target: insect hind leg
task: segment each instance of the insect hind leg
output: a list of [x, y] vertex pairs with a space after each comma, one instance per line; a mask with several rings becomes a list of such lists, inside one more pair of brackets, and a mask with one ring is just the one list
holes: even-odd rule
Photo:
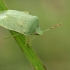
[[4, 37], [4, 39], [6, 39], [17, 36], [18, 35], [20, 34], [18, 32], [17, 34], [10, 36]]

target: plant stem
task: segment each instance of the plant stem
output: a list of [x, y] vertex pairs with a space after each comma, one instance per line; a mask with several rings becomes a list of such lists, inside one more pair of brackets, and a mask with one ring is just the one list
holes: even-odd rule
[[[33, 49], [29, 44], [28, 42], [26, 46], [24, 40], [26, 38], [22, 36], [24, 35], [21, 34], [19, 35], [15, 37], [14, 37], [16, 41], [20, 47], [21, 49], [24, 53], [31, 64], [34, 68], [36, 70], [46, 70], [45, 66], [43, 65], [41, 61], [36, 54]], [[17, 33], [13, 32], [10, 31], [12, 35], [15, 35]], [[23, 47], [23, 45], [24, 45], [24, 46]]]
[[[36, 54], [33, 49], [28, 43], [26, 44], [25, 45], [26, 39], [26, 37], [24, 35], [20, 34], [16, 36], [13, 36], [15, 40], [20, 47], [23, 52], [26, 56], [29, 61], [34, 68], [36, 70], [46, 70], [45, 66], [43, 65], [41, 61]], [[3, 1], [4, 0], [0, 0], [0, 11], [8, 10], [8, 9]], [[10, 30], [9, 30], [12, 35], [16, 35], [18, 33]]]

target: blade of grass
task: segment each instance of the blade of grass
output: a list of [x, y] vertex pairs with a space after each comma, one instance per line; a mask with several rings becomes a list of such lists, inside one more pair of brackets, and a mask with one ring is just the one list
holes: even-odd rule
[[[20, 47], [21, 49], [24, 53], [31, 64], [34, 68], [36, 70], [46, 70], [45, 66], [43, 65], [41, 61], [36, 54], [31, 46], [29, 46], [28, 42], [25, 46], [26, 37], [24, 35], [20, 34], [14, 37], [14, 38], [17, 43]], [[0, 0], [0, 11], [7, 10], [8, 10], [8, 9], [5, 4], [3, 0]], [[9, 30], [12, 35], [16, 35], [18, 33], [10, 30]]]

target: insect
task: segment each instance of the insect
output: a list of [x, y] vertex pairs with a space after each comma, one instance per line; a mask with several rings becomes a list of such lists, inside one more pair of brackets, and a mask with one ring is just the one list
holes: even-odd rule
[[[4, 10], [6, 11], [1, 11], [0, 14], [0, 26], [4, 27], [4, 28], [18, 32], [25, 35], [25, 36], [28, 35], [43, 35], [43, 32], [45, 32], [41, 30], [39, 26], [39, 18], [37, 16], [33, 16], [25, 12], [23, 12], [15, 10]], [[58, 24], [44, 31], [47, 31], [60, 25], [62, 25], [60, 24], [62, 23]]]

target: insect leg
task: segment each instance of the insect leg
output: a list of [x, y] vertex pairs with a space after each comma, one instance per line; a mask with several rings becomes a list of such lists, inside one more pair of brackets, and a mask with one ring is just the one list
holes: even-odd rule
[[28, 36], [30, 37], [26, 37], [26, 43], [24, 44], [29, 44], [31, 47], [31, 44], [32, 40], [36, 37], [34, 36], [35, 37]]
[[4, 39], [6, 39], [17, 36], [18, 34], [19, 36], [19, 33], [11, 36], [4, 37]]

